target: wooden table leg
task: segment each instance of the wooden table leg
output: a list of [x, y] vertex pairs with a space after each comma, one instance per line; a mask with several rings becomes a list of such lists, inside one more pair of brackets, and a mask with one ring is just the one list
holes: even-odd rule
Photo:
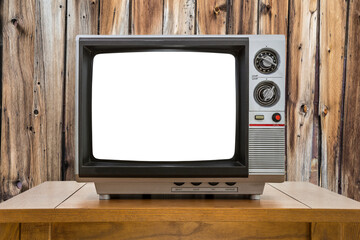
[[324, 239], [331, 240], [359, 240], [360, 238], [360, 224], [358, 223], [312, 223], [311, 226], [311, 239], [314, 240], [320, 240]]
[[0, 240], [19, 240], [20, 238], [20, 224], [18, 223], [1, 223], [0, 226]]
[[51, 239], [51, 224], [49, 223], [24, 223], [22, 224], [21, 225], [21, 240], [47, 240]]

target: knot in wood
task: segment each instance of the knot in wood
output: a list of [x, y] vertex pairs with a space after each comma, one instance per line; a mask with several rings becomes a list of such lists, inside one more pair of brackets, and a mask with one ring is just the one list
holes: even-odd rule
[[220, 14], [221, 11], [220, 8], [221, 7], [215, 6], [213, 11], [214, 11], [215, 16], [216, 15]]
[[301, 107], [301, 111], [305, 113], [307, 113], [308, 109], [307, 105], [303, 104]]
[[18, 22], [17, 18], [13, 18], [12, 17], [11, 22], [16, 28], [18, 24]]
[[20, 180], [16, 182], [16, 187], [21, 190], [22, 188], [22, 182]]
[[324, 108], [323, 112], [325, 116], [328, 114], [328, 109], [326, 108]]

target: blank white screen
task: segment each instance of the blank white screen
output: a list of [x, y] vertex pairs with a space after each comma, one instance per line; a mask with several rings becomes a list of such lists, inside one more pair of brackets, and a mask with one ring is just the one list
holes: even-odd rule
[[100, 54], [95, 56], [93, 64], [92, 105], [92, 132], [93, 156], [99, 159], [118, 160], [161, 161], [179, 161], [228, 159], [233, 157], [235, 146], [236, 105], [235, 74], [235, 57], [229, 54], [185, 52], [145, 52], [120, 53]]

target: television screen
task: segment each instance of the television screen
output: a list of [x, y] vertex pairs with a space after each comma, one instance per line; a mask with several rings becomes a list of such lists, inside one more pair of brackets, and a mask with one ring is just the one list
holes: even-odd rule
[[223, 53], [174, 51], [152, 51], [146, 52], [101, 53], [96, 55], [93, 62], [91, 113], [92, 121], [92, 142], [93, 156], [98, 159], [137, 161], [192, 161], [230, 159], [234, 156], [235, 148], [236, 118], [236, 98], [235, 59], [232, 54]]

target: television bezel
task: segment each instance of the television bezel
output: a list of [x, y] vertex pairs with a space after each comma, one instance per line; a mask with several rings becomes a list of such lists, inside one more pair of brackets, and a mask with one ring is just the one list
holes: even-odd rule
[[[82, 36], [77, 38], [77, 65], [76, 100], [76, 150], [78, 166], [78, 176], [83, 178], [90, 177], [142, 178], [167, 177], [178, 178], [191, 177], [248, 177], [248, 156], [249, 102], [249, 39], [245, 37], [207, 36], [191, 36], [187, 37], [165, 36], [123, 36], [119, 37], [106, 36]], [[95, 55], [103, 53], [136, 52], [146, 52], [148, 51], [185, 51], [225, 53], [231, 54], [235, 57], [236, 85], [236, 119], [235, 152], [231, 159], [223, 159], [204, 161], [179, 161], [175, 162], [153, 161], [137, 161], [97, 159], [92, 154], [92, 124], [91, 120], [92, 114], [92, 68]]]

